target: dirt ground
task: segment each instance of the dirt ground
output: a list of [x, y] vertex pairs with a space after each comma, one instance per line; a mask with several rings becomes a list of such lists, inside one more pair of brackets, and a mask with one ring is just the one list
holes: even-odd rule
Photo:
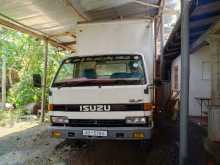
[[46, 162], [51, 161], [47, 158], [52, 154], [53, 150], [53, 148], [61, 142], [61, 140], [55, 139], [50, 139], [48, 136], [47, 128], [47, 124], [41, 125], [40, 125], [36, 122], [21, 122], [10, 128], [0, 128], [0, 165], [14, 165], [14, 164], [18, 165], [41, 164], [49, 164]]
[[[140, 165], [174, 165], [178, 164], [178, 127], [174, 124], [164, 125], [164, 127], [157, 131], [151, 145], [147, 144], [139, 145], [141, 144], [129, 141], [95, 141], [83, 142], [50, 138], [48, 135], [47, 128], [48, 124], [39, 125], [37, 122], [25, 122], [16, 124], [16, 126], [11, 128], [0, 128], [0, 165]], [[190, 148], [190, 162], [194, 165], [206, 165], [205, 153], [202, 148], [202, 135], [203, 131], [194, 124], [190, 124], [190, 130], [193, 134], [190, 139], [190, 144], [192, 144], [194, 148]]]

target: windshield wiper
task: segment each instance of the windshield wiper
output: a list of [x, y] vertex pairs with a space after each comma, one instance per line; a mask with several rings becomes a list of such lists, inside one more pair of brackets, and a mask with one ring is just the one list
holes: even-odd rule
[[53, 85], [53, 87], [57, 87], [60, 88], [65, 87], [82, 86], [97, 86], [114, 85], [129, 85], [142, 84], [140, 83], [144, 80], [138, 79], [85, 79], [87, 80], [77, 81], [75, 80], [71, 81], [55, 82]]
[[56, 82], [52, 85], [55, 87], [63, 88], [61, 87], [69, 87], [81, 85], [85, 83], [89, 83], [87, 82], [91, 83], [89, 82], [94, 81], [94, 79], [88, 80], [90, 79], [87, 79], [85, 80], [78, 81], [74, 80], [70, 81], [69, 79], [68, 81]]
[[139, 84], [143, 81], [140, 79], [114, 79], [113, 82], [114, 86], [115, 84], [118, 85], [124, 85], [135, 84]]

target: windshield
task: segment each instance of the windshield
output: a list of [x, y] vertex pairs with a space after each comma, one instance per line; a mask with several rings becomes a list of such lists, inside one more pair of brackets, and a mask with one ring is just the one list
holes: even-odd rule
[[106, 55], [104, 56], [100, 56], [78, 57], [72, 57], [64, 60], [58, 72], [52, 85], [53, 87], [72, 86], [93, 86], [116, 85], [141, 85], [145, 83], [145, 77], [143, 63], [141, 55]]

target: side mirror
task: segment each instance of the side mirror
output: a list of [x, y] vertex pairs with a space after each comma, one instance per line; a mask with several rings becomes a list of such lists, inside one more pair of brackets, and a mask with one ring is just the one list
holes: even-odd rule
[[41, 75], [39, 74], [33, 74], [33, 83], [34, 87], [36, 87], [40, 88], [41, 86]]

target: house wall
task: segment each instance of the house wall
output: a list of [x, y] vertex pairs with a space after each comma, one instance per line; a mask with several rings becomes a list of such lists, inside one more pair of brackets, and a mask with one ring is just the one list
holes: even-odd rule
[[[210, 51], [209, 46], [206, 46], [201, 48], [194, 53], [190, 55], [190, 72], [189, 93], [189, 115], [194, 116], [199, 116], [201, 115], [200, 102], [194, 98], [197, 97], [210, 97], [211, 95], [211, 77], [212, 57]], [[177, 89], [174, 89], [174, 82], [175, 80], [174, 69], [177, 65], [178, 67], [178, 88], [177, 90], [180, 90], [181, 75], [181, 71], [180, 66], [181, 60], [180, 56], [174, 60], [172, 64], [171, 81], [171, 87], [172, 91]], [[206, 106], [203, 105], [204, 110], [202, 111], [207, 111]]]

